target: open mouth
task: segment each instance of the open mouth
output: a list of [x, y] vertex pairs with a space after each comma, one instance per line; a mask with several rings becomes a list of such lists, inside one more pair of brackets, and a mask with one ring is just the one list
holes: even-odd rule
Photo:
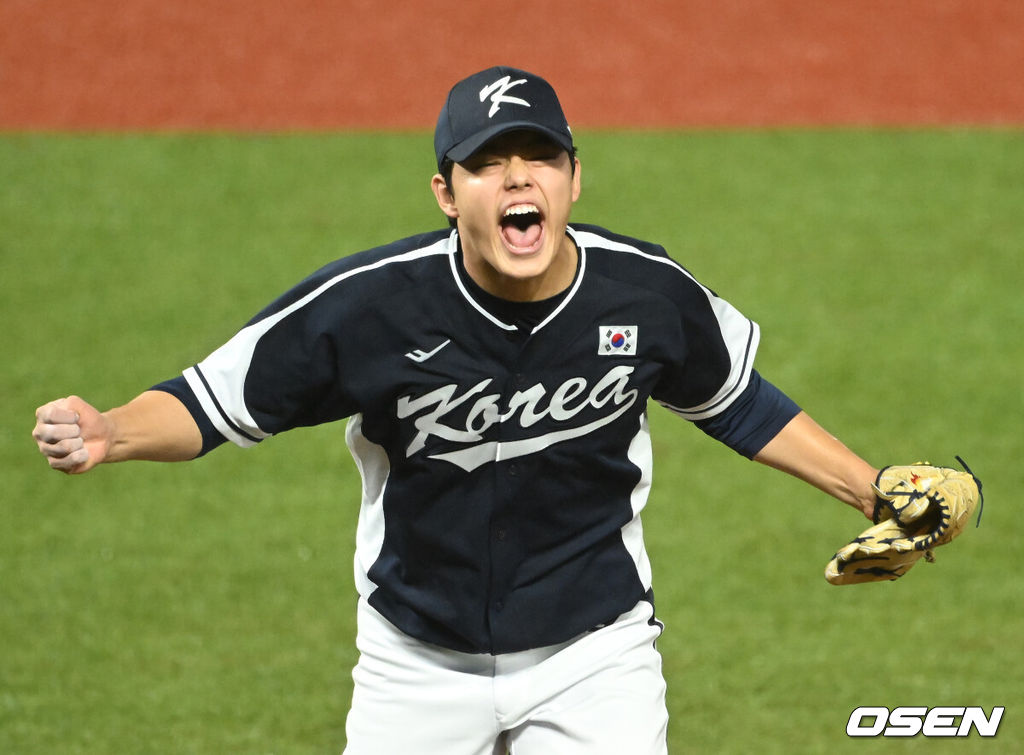
[[501, 233], [507, 245], [512, 251], [525, 252], [534, 251], [538, 246], [541, 238], [543, 227], [543, 219], [539, 208], [535, 205], [527, 203], [515, 205], [507, 209], [503, 215], [500, 222]]

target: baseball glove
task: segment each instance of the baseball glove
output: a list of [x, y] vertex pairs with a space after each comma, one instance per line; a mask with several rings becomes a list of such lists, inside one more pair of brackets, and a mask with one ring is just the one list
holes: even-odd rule
[[934, 562], [933, 549], [950, 542], [962, 532], [968, 519], [977, 507], [979, 525], [983, 506], [980, 482], [961, 459], [956, 457], [965, 471], [921, 463], [905, 466], [890, 466], [882, 469], [874, 485], [877, 500], [874, 513], [875, 524], [838, 551], [825, 569], [825, 577], [832, 584], [838, 585], [877, 581], [890, 581], [902, 577], [921, 557]]

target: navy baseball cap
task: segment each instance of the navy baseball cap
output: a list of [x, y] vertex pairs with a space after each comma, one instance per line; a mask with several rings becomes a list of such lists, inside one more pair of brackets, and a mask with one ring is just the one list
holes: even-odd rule
[[458, 82], [450, 91], [439, 117], [434, 137], [434, 146], [439, 170], [446, 158], [458, 163], [468, 158], [493, 138], [508, 131], [526, 129], [543, 133], [569, 152], [574, 150], [571, 132], [554, 89], [541, 77], [515, 68], [498, 66], [486, 69]]

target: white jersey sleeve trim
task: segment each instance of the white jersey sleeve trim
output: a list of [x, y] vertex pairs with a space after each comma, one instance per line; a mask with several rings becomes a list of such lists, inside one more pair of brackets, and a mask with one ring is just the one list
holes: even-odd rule
[[228, 440], [243, 448], [251, 447], [267, 436], [262, 432], [257, 438], [241, 430], [235, 423], [230, 421], [226, 412], [217, 401], [198, 366], [184, 370], [183, 375], [197, 398], [201, 407], [216, 429]]
[[615, 241], [594, 233], [583, 231], [572, 233], [580, 244], [590, 244], [615, 251], [631, 254], [665, 266], [685, 276], [698, 285], [709, 302], [730, 356], [730, 372], [720, 389], [707, 401], [693, 407], [677, 407], [662, 401], [657, 402], [673, 412], [691, 421], [706, 419], [727, 409], [748, 385], [760, 337], [759, 326], [743, 315], [730, 304], [717, 296], [692, 276], [687, 270], [670, 258], [651, 254], [629, 244]]
[[313, 291], [284, 308], [242, 329], [223, 345], [194, 367], [185, 371], [184, 375], [208, 418], [225, 437], [240, 446], [248, 447], [272, 435], [259, 427], [245, 403], [245, 383], [255, 350], [263, 335], [288, 316], [304, 307], [341, 282], [361, 274], [393, 264], [412, 261], [429, 256], [449, 254], [449, 239], [444, 239], [429, 246], [384, 259], [340, 274], [328, 280]]
[[754, 357], [759, 343], [759, 329], [756, 323], [748, 320], [721, 299], [715, 299], [713, 303], [731, 356], [731, 370], [727, 380], [716, 394], [706, 402], [693, 407], [677, 407], [662, 401], [657, 402], [664, 407], [684, 418], [693, 421], [706, 419], [715, 416], [728, 408], [749, 384]]

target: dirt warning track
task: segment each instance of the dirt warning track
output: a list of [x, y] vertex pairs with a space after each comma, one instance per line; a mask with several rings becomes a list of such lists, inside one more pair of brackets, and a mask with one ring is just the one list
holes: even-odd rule
[[562, 95], [569, 118], [575, 126], [680, 126], [1024, 124], [1024, 3], [1017, 0], [655, 0], [635, 4], [606, 0], [449, 3], [435, 0], [383, 4], [369, 0], [174, 0], [5, 0], [0, 5], [0, 129], [252, 129], [427, 128], [433, 125], [441, 97], [455, 78], [498, 62], [534, 70], [550, 79]]

